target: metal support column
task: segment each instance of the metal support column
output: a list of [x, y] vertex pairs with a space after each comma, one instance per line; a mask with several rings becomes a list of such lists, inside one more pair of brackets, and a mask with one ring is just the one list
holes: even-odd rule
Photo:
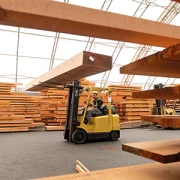
[[[18, 29], [18, 34], [17, 45], [16, 58], [16, 70], [15, 79], [15, 83], [17, 83], [18, 77], [18, 66], [19, 52], [19, 47], [20, 33], [20, 26]], [[17, 86], [15, 89], [15, 92], [17, 92]]]

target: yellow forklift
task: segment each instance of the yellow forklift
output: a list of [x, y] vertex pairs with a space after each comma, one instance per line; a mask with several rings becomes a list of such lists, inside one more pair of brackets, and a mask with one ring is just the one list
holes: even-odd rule
[[[112, 101], [111, 96], [111, 92], [109, 88], [96, 87], [84, 88], [80, 85], [80, 83], [78, 80], [74, 81], [71, 84], [64, 86], [69, 89], [68, 99], [67, 112], [66, 122], [65, 126], [64, 139], [77, 144], [82, 144], [90, 140], [96, 140], [105, 139], [109, 140], [116, 141], [120, 138], [120, 131], [119, 116], [116, 114], [115, 109], [111, 104]], [[91, 96], [94, 91], [96, 91], [99, 95], [102, 91], [106, 91], [108, 95], [108, 104], [103, 106], [101, 109], [102, 113], [102, 115], [94, 117], [91, 117], [89, 121], [87, 123], [85, 120], [86, 114], [88, 110], [89, 105]], [[80, 96], [83, 91], [87, 91], [88, 93], [88, 97], [87, 102], [82, 113], [78, 113], [79, 101]]]
[[[156, 99], [156, 103], [154, 108], [152, 108], [152, 115], [175, 115], [177, 114], [175, 109], [176, 105], [176, 100], [174, 103], [172, 107], [170, 108], [167, 107], [167, 100], [161, 99]], [[161, 83], [154, 85], [154, 89], [157, 89], [162, 88], [165, 86]]]

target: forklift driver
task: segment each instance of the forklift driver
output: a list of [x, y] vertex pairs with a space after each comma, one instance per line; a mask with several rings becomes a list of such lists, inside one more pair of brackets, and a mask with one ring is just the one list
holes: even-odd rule
[[91, 107], [95, 107], [92, 109], [87, 111], [85, 118], [84, 123], [87, 124], [91, 117], [99, 116], [103, 114], [102, 113], [100, 109], [103, 103], [103, 101], [97, 97], [97, 93], [93, 93], [93, 97], [94, 101], [93, 100], [93, 105], [89, 103], [89, 105], [87, 106]]
[[94, 107], [100, 109], [102, 106], [103, 102], [100, 98], [99, 99], [97, 95], [98, 95], [95, 91], [93, 94], [93, 99], [94, 99], [93, 103]]

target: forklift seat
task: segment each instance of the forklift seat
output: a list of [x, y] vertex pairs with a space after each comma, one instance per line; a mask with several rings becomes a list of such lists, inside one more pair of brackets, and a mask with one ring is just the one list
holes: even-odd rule
[[107, 105], [104, 105], [104, 107], [103, 105], [101, 109], [100, 107], [100, 111], [102, 112], [102, 115], [107, 115], [108, 113], [108, 109]]

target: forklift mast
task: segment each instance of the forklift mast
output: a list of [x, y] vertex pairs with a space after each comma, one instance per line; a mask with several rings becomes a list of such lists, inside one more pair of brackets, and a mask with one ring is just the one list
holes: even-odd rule
[[[163, 114], [162, 113], [162, 108], [165, 107], [166, 103], [166, 100], [158, 99], [156, 99], [156, 106], [157, 110], [156, 114], [159, 115]], [[164, 85], [161, 83], [154, 85], [154, 89], [163, 88]]]
[[80, 125], [79, 124], [78, 120], [77, 122], [78, 111], [78, 107], [80, 94], [83, 88], [84, 87], [80, 86], [80, 82], [78, 80], [76, 80], [71, 83], [71, 84], [64, 86], [69, 89], [68, 98], [67, 111], [66, 120], [64, 136], [64, 139], [67, 139], [68, 141], [72, 141], [72, 134], [75, 130], [76, 126]]

